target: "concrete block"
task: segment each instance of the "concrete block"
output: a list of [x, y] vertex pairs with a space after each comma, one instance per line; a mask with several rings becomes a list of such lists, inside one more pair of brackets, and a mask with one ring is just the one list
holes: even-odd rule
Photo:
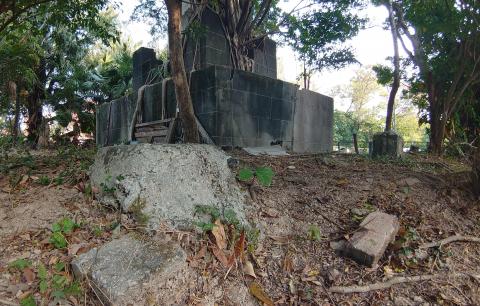
[[150, 238], [138, 237], [131, 235], [112, 241], [79, 256], [72, 261], [72, 270], [77, 278], [88, 278], [98, 297], [107, 305], [144, 305], [141, 301], [145, 301], [147, 294], [151, 294], [151, 288], [162, 288], [161, 284], [165, 282], [186, 266], [186, 254], [179, 245], [172, 242], [156, 241]]
[[371, 267], [375, 267], [385, 251], [389, 243], [393, 242], [400, 226], [397, 217], [377, 211], [370, 214], [366, 217], [360, 225], [360, 230], [355, 233], [347, 244], [344, 251], [345, 256], [350, 257], [360, 264], [366, 265]]
[[400, 157], [403, 153], [403, 140], [401, 136], [391, 130], [390, 132], [386, 132], [378, 133], [373, 136], [372, 149], [371, 153], [373, 157], [382, 156], [387, 156]]

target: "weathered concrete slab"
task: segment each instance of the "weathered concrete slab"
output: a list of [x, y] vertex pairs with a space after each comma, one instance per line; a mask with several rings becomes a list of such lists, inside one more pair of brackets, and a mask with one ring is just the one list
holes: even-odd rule
[[357, 231], [346, 245], [343, 251], [344, 255], [353, 259], [359, 263], [365, 265], [372, 267], [376, 266], [389, 244], [394, 240], [399, 228], [399, 223], [396, 217], [379, 211], [369, 214], [360, 225], [361, 230]]
[[261, 147], [249, 147], [243, 148], [244, 150], [245, 151], [251, 155], [257, 156], [261, 155], [276, 156], [287, 156], [289, 155], [284, 148], [279, 145], [273, 145], [275, 146]]
[[179, 245], [172, 242], [163, 242], [155, 241], [150, 238], [143, 238], [131, 236], [125, 236], [119, 239], [114, 240], [98, 248], [93, 249], [86, 253], [81, 255], [72, 261], [72, 269], [77, 278], [88, 278], [98, 297], [102, 299], [103, 303], [110, 305], [144, 305], [140, 301], [145, 301], [145, 296], [152, 287], [159, 288], [186, 265], [186, 255]]
[[99, 149], [94, 163], [91, 169], [91, 183], [102, 192], [97, 196], [101, 202], [116, 205], [124, 211], [132, 213], [137, 220], [151, 229], [157, 229], [162, 223], [179, 228], [192, 228], [198, 219], [195, 215], [195, 209], [197, 205], [207, 205], [215, 207], [223, 214], [228, 210], [233, 210], [240, 221], [245, 223], [244, 205], [246, 198], [246, 193], [241, 191], [237, 182], [227, 163], [228, 157], [224, 152], [213, 146], [193, 144], [167, 145], [135, 144], [137, 145], [123, 145]]

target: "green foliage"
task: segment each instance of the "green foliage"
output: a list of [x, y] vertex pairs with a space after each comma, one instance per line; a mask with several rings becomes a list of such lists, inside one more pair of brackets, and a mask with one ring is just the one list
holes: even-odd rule
[[23, 306], [35, 306], [37, 305], [35, 300], [33, 296], [32, 295], [28, 295], [25, 299], [24, 297], [20, 302], [20, 305]]
[[73, 230], [79, 227], [79, 225], [72, 220], [68, 218], [64, 218], [59, 221], [53, 224], [52, 227], [52, 234], [50, 238], [50, 243], [51, 243], [56, 247], [54, 248], [61, 249], [65, 248], [68, 246], [68, 242], [66, 239], [64, 234], [69, 234], [73, 232]]
[[259, 167], [258, 169], [257, 167], [255, 174], [260, 184], [266, 187], [268, 187], [271, 185], [274, 174], [274, 173], [272, 169], [268, 167]]
[[41, 176], [37, 181], [37, 183], [44, 186], [48, 186], [49, 185], [51, 181], [49, 177], [47, 176]]
[[274, 173], [272, 169], [268, 167], [260, 167], [256, 168], [255, 173], [252, 169], [248, 168], [241, 168], [237, 176], [240, 181], [247, 182], [251, 181], [255, 176], [257, 180], [262, 186], [267, 187], [271, 185], [274, 175]]
[[214, 221], [220, 218], [221, 214], [219, 209], [216, 207], [209, 205], [196, 205], [195, 208], [195, 214], [206, 215], [210, 216], [212, 220], [213, 221]]
[[64, 218], [57, 222], [52, 225], [52, 232], [61, 232], [67, 234], [69, 234], [73, 232], [73, 230], [79, 227], [79, 225], [69, 218]]
[[60, 232], [53, 232], [51, 236], [49, 241], [56, 247], [54, 248], [61, 249], [66, 248], [68, 245], [68, 243], [66, 239], [62, 233]]
[[318, 226], [314, 225], [310, 225], [308, 229], [308, 231], [307, 235], [309, 240], [316, 241], [320, 241], [322, 237], [321, 236], [321, 232]]
[[24, 259], [17, 259], [8, 265], [10, 269], [11, 268], [19, 270], [22, 270], [26, 268], [31, 266], [32, 265], [31, 261]]
[[253, 179], [254, 175], [254, 173], [252, 169], [248, 168], [243, 168], [242, 170], [241, 168], [238, 174], [238, 179], [242, 181], [249, 181]]

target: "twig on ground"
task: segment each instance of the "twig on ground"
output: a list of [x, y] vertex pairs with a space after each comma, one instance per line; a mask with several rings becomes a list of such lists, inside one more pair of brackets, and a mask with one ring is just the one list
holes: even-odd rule
[[454, 235], [436, 242], [427, 243], [419, 246], [419, 249], [426, 249], [436, 247], [440, 247], [446, 244], [454, 242], [473, 242], [480, 243], [480, 238], [478, 237], [470, 236]]
[[376, 290], [381, 290], [389, 288], [394, 285], [404, 283], [416, 282], [430, 280], [436, 277], [440, 276], [440, 274], [431, 274], [427, 275], [423, 275], [407, 277], [396, 277], [392, 278], [385, 282], [371, 284], [363, 286], [349, 286], [351, 287], [334, 286], [329, 289], [330, 292], [347, 294], [348, 293], [363, 293]]

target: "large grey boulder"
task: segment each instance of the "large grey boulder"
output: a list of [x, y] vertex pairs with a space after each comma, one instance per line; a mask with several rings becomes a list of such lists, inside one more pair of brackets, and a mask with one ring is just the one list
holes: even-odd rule
[[349, 257], [361, 264], [366, 265], [371, 267], [375, 267], [385, 251], [389, 243], [393, 242], [399, 229], [399, 223], [397, 217], [378, 211], [369, 214], [360, 225], [360, 228], [344, 246], [343, 252], [345, 256]]
[[94, 163], [91, 169], [91, 184], [100, 190], [99, 199], [103, 203], [115, 205], [124, 211], [132, 213], [138, 221], [151, 229], [156, 229], [163, 223], [179, 228], [190, 228], [195, 220], [195, 206], [200, 205], [207, 205], [217, 207], [222, 214], [231, 209], [241, 222], [245, 222], [244, 205], [246, 197], [246, 193], [240, 189], [234, 175], [227, 164], [228, 157], [224, 152], [213, 146], [196, 144], [176, 144], [166, 145], [139, 144], [135, 145], [123, 145], [101, 148], [98, 152]]
[[186, 254], [176, 243], [156, 241], [150, 238], [130, 236], [125, 236], [119, 239], [114, 240], [98, 248], [93, 249], [81, 255], [72, 261], [72, 269], [76, 277], [81, 279], [87, 278], [98, 297], [107, 305], [143, 305], [147, 295], [152, 293], [153, 287], [160, 291], [165, 282], [186, 266]]

